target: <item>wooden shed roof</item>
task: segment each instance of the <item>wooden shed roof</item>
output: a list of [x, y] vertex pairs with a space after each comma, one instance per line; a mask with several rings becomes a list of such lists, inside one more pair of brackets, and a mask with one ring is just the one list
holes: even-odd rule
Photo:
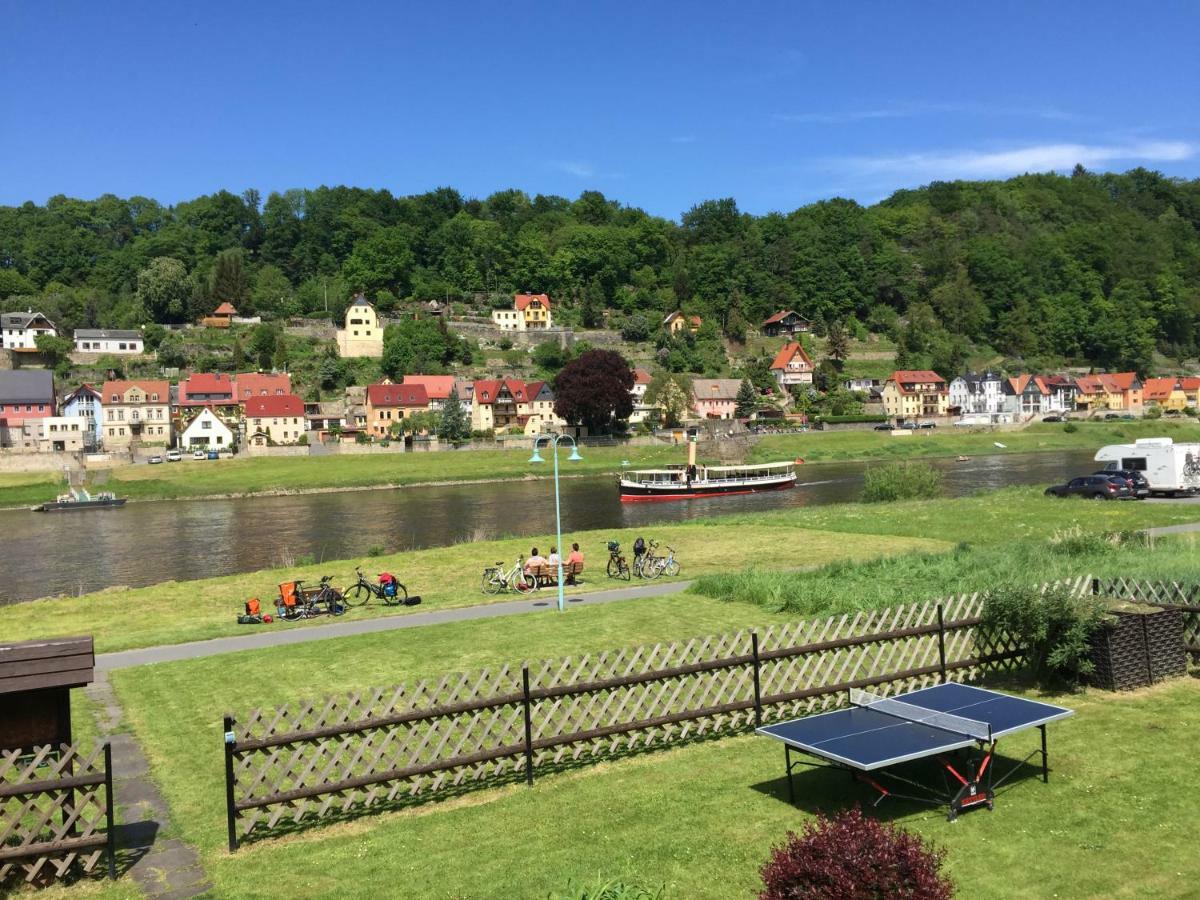
[[94, 649], [92, 636], [84, 636], [26, 641], [13, 643], [0, 643], [0, 695], [47, 688], [83, 686], [92, 682], [94, 677]]

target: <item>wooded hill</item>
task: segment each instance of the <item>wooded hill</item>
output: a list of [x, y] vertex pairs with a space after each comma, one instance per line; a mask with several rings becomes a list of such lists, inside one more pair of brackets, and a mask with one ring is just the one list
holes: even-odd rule
[[346, 187], [237, 195], [224, 191], [169, 207], [144, 197], [77, 200], [57, 195], [42, 206], [0, 207], [0, 309], [38, 307], [65, 328], [192, 320], [225, 300], [268, 319], [299, 315], [339, 317], [352, 292], [362, 290], [386, 313], [412, 302], [529, 290], [551, 294], [559, 322], [621, 328], [640, 315], [652, 332], [665, 313], [678, 308], [700, 315], [737, 341], [777, 309], [792, 308], [815, 320], [853, 319], [899, 339], [901, 361], [910, 366], [954, 370], [979, 346], [1033, 362], [1054, 360], [1147, 371], [1155, 348], [1176, 359], [1197, 355], [1200, 332], [1200, 180], [1181, 181], [1139, 168], [1123, 174], [1094, 174], [1079, 168], [1070, 176], [1028, 175], [1001, 182], [947, 182], [899, 192], [870, 208], [840, 198], [762, 217], [741, 213], [732, 199], [703, 201], [671, 223], [588, 190], [576, 200], [507, 190], [477, 201], [446, 187], [413, 197]]

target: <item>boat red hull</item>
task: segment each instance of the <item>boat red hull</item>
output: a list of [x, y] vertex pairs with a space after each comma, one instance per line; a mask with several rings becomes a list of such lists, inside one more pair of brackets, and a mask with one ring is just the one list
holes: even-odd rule
[[723, 490], [713, 490], [681, 491], [673, 493], [633, 494], [622, 493], [619, 501], [623, 503], [646, 502], [660, 502], [740, 495], [790, 489], [795, 486], [795, 480], [758, 487]]

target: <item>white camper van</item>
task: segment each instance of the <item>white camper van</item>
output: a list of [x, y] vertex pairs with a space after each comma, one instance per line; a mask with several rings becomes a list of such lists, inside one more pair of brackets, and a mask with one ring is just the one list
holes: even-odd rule
[[1132, 444], [1109, 445], [1102, 448], [1095, 455], [1095, 460], [1104, 464], [1105, 470], [1130, 470], [1142, 472], [1148, 481], [1151, 493], [1170, 494], [1183, 492], [1194, 493], [1200, 490], [1200, 443], [1176, 443], [1170, 438], [1147, 438], [1137, 440]]

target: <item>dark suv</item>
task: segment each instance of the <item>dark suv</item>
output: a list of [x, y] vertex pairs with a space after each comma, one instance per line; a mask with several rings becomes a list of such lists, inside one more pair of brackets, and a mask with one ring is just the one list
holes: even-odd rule
[[1100, 476], [1117, 476], [1126, 480], [1135, 499], [1144, 499], [1150, 496], [1150, 489], [1149, 482], [1141, 471], [1120, 469], [1121, 470], [1105, 470], [1094, 473]]
[[1110, 477], [1111, 473], [1078, 477], [1063, 485], [1052, 486], [1046, 489], [1045, 496], [1069, 497], [1076, 496], [1092, 499], [1114, 500], [1119, 499], [1133, 499], [1128, 483], [1124, 479], [1114, 475]]

